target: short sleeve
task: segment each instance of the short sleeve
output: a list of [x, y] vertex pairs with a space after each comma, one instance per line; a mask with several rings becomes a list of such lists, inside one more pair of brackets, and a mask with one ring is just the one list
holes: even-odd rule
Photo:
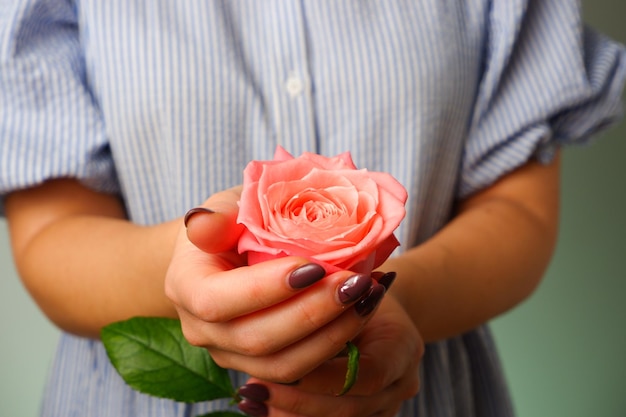
[[485, 36], [484, 67], [464, 155], [458, 195], [464, 197], [491, 184], [503, 175], [522, 165], [533, 157], [544, 162], [550, 162], [558, 146], [575, 143], [586, 143], [594, 134], [619, 120], [622, 110], [621, 96], [626, 74], [626, 53], [623, 46], [582, 25], [578, 1], [509, 0], [492, 2]]
[[101, 115], [96, 102], [87, 87], [85, 65], [80, 43], [76, 12], [69, 1], [57, 0], [50, 1], [36, 0], [11, 1], [0, 0], [0, 199], [10, 191], [39, 184], [48, 179], [64, 177], [76, 178], [91, 188], [110, 193], [117, 192], [118, 185]]

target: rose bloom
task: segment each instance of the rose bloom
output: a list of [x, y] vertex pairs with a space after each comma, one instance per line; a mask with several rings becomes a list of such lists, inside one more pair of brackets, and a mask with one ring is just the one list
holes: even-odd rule
[[356, 168], [348, 152], [331, 158], [307, 152], [296, 159], [279, 145], [272, 161], [251, 161], [244, 170], [243, 189], [239, 203], [238, 223], [244, 224], [245, 229], [238, 243], [239, 253], [247, 252], [249, 264], [288, 255], [302, 256], [320, 264], [330, 273], [342, 269], [347, 269], [359, 272], [370, 272], [385, 261], [399, 244], [393, 233], [405, 215], [406, 189], [388, 173], [366, 171]]

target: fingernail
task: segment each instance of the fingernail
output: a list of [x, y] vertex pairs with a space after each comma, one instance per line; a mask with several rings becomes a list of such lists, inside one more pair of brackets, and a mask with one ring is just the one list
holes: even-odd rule
[[377, 282], [383, 275], [384, 277], [385, 273], [381, 271], [373, 271], [371, 274], [372, 279], [376, 280]]
[[268, 400], [270, 395], [267, 386], [260, 384], [252, 383], [250, 384], [242, 385], [238, 390], [238, 395], [247, 399], [258, 402], [263, 402]]
[[184, 224], [186, 228], [187, 226], [189, 221], [192, 216], [196, 214], [201, 213], [209, 214], [216, 213], [212, 210], [204, 207], [196, 207], [191, 209], [185, 214], [184, 219]]
[[374, 284], [366, 295], [360, 300], [355, 304], [355, 310], [358, 315], [362, 317], [365, 317], [371, 313], [381, 301], [385, 293], [385, 286], [378, 284]]
[[384, 286], [386, 291], [388, 290], [394, 281], [397, 275], [396, 272], [388, 272], [384, 274], [379, 278], [377, 280], [378, 283]]
[[370, 288], [372, 284], [372, 279], [369, 275], [357, 274], [347, 279], [338, 289], [338, 295], [339, 301], [343, 304], [349, 304], [361, 298]]
[[246, 399], [244, 399], [238, 403], [239, 410], [253, 417], [266, 417], [268, 414], [268, 408], [264, 403]]
[[288, 280], [288, 284], [294, 289], [301, 289], [307, 287], [320, 280], [327, 274], [323, 267], [317, 264], [311, 263], [310, 264], [306, 264], [294, 270], [289, 276]]

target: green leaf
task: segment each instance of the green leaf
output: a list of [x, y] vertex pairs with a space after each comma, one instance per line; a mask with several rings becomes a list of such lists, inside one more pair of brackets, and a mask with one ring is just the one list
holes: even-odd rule
[[360, 353], [357, 347], [351, 342], [347, 342], [348, 356], [348, 365], [344, 385], [341, 392], [336, 396], [341, 396], [347, 393], [353, 386], [356, 382], [358, 376], [359, 364]]
[[196, 417], [243, 417], [247, 416], [246, 414], [236, 413], [238, 412], [224, 411], [217, 411], [215, 412], [211, 412]]
[[233, 397], [234, 391], [227, 371], [216, 364], [205, 349], [190, 345], [184, 337], [178, 319], [136, 317], [131, 319], [111, 324], [102, 329], [101, 338], [112, 364], [127, 384], [137, 391], [150, 395], [182, 402], [194, 402]]

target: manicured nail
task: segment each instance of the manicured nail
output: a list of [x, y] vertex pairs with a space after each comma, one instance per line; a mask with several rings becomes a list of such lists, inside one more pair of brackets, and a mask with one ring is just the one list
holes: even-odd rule
[[373, 279], [377, 281], [382, 277], [386, 274], [385, 273], [381, 271], [373, 271], [371, 274], [372, 279]]
[[338, 295], [339, 301], [343, 304], [349, 304], [361, 298], [370, 288], [372, 284], [372, 279], [369, 275], [361, 274], [350, 276], [338, 289]]
[[326, 275], [326, 271], [322, 266], [313, 263], [309, 263], [301, 266], [293, 271], [288, 278], [288, 284], [294, 289], [301, 289], [307, 287], [320, 280]]
[[378, 284], [374, 284], [365, 296], [355, 304], [355, 310], [358, 315], [362, 317], [365, 317], [371, 313], [375, 309], [382, 299], [385, 293], [385, 286]]
[[378, 283], [384, 286], [386, 291], [388, 290], [394, 281], [397, 275], [396, 272], [388, 272], [384, 274], [379, 278], [377, 280]]
[[266, 417], [268, 414], [268, 409], [266, 405], [262, 402], [253, 401], [253, 400], [244, 399], [238, 403], [239, 410], [253, 417]]
[[186, 228], [187, 226], [189, 221], [192, 216], [199, 213], [211, 214], [216, 213], [212, 210], [204, 207], [196, 207], [191, 209], [185, 214], [184, 219], [184, 224]]
[[270, 395], [267, 386], [260, 384], [253, 383], [249, 384], [246, 384], [240, 387], [237, 392], [240, 396], [253, 401], [259, 402], [263, 402], [268, 400]]

